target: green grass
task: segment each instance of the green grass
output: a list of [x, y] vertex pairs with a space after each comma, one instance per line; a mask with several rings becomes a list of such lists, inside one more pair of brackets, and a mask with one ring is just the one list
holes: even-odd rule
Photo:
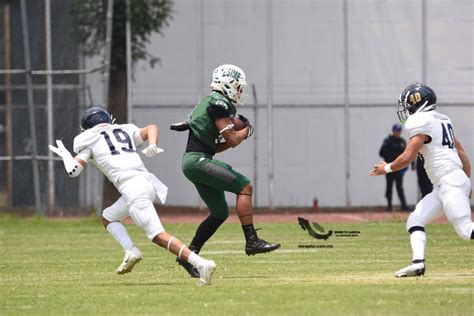
[[[132, 225], [126, 225], [132, 237], [146, 258], [129, 275], [119, 276], [113, 273], [123, 258], [121, 249], [96, 220], [91, 219], [70, 221], [54, 221], [0, 217], [0, 315], [31, 314], [125, 314], [213, 315], [289, 315], [352, 315], [409, 314], [432, 315], [472, 315], [474, 306], [474, 254], [472, 242], [466, 242], [457, 237], [450, 225], [432, 225], [428, 227], [427, 274], [424, 278], [396, 279], [391, 274], [409, 262], [411, 253], [407, 235], [402, 222], [361, 224], [324, 225], [327, 230], [361, 230], [361, 236], [357, 238], [332, 237], [326, 242], [317, 241], [306, 234], [297, 224], [274, 224], [257, 225], [263, 228], [259, 233], [264, 239], [282, 242], [282, 251], [248, 258], [243, 252], [243, 238], [240, 227], [235, 224], [225, 224], [206, 246], [203, 256], [216, 260], [218, 267], [211, 286], [201, 288], [176, 265], [172, 256], [146, 240], [142, 231]], [[189, 243], [196, 224], [166, 225], [169, 232]], [[331, 244], [334, 248], [301, 250], [298, 244]]]

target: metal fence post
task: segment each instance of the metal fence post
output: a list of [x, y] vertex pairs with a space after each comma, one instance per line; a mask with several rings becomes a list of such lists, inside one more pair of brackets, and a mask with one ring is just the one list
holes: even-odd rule
[[[8, 88], [5, 92], [5, 103], [6, 107], [5, 116], [5, 123], [6, 127], [5, 140], [6, 145], [5, 147], [7, 156], [13, 156], [12, 135], [13, 130], [12, 121], [12, 102], [11, 81], [11, 74], [7, 73], [5, 75], [5, 86]], [[4, 52], [4, 63], [5, 69], [11, 69], [11, 41], [10, 18], [10, 5], [7, 1], [4, 5], [4, 26], [3, 40]], [[7, 194], [7, 205], [12, 207], [13, 189], [13, 161], [9, 160], [6, 163]]]
[[112, 39], [113, 17], [113, 12], [114, 0], [108, 0], [107, 3], [106, 27], [106, 34], [104, 54], [104, 65], [105, 67], [104, 72], [104, 76], [103, 80], [104, 80], [103, 102], [105, 107], [108, 107], [109, 90], [110, 70], [111, 51], [112, 45]]
[[349, 83], [349, 27], [348, 14], [349, 16], [348, 7], [348, 0], [344, 0], [343, 9], [344, 41], [343, 45], [344, 61], [344, 105], [345, 139], [345, 175], [346, 179], [345, 183], [346, 201], [346, 207], [351, 207], [351, 185], [350, 187], [351, 178], [350, 153], [351, 155], [350, 146], [350, 106]]
[[27, 97], [29, 113], [29, 120], [31, 137], [32, 147], [31, 145], [32, 155], [32, 165], [34, 189], [35, 206], [37, 214], [44, 215], [43, 207], [41, 202], [40, 187], [39, 170], [37, 156], [37, 147], [36, 126], [35, 119], [32, 81], [29, 36], [26, 6], [25, 0], [21, 0], [21, 18], [22, 22], [23, 44], [26, 73]]
[[132, 58], [132, 54], [131, 21], [130, 0], [126, 0], [126, 57], [127, 79], [127, 121], [131, 123], [132, 121]]
[[[254, 190], [253, 196], [254, 198], [254, 206], [258, 208], [258, 133], [255, 133], [254, 138], [254, 147], [253, 151], [254, 151], [253, 158], [254, 180], [253, 178]], [[252, 83], [251, 88], [252, 86], [252, 90], [254, 101], [253, 108], [254, 124], [257, 125], [258, 123], [258, 100], [257, 96], [256, 87], [254, 83]]]
[[268, 141], [267, 145], [268, 165], [268, 176], [269, 198], [269, 208], [273, 211], [274, 183], [273, 138], [273, 4], [272, 0], [267, 0], [267, 20], [267, 32], [266, 41], [267, 63], [267, 137]]
[[[54, 144], [53, 140], [54, 138], [53, 134], [54, 128], [53, 99], [52, 78], [51, 73], [46, 75], [47, 93], [47, 138], [49, 144]], [[45, 10], [45, 35], [46, 45], [45, 49], [46, 51], [45, 55], [46, 59], [45, 67], [47, 71], [52, 70], [51, 41], [51, 19], [50, 12], [51, 14], [50, 0], [44, 0]], [[55, 189], [54, 166], [53, 153], [48, 150], [48, 156], [49, 158], [47, 172], [48, 170], [48, 209], [52, 211], [55, 205]]]

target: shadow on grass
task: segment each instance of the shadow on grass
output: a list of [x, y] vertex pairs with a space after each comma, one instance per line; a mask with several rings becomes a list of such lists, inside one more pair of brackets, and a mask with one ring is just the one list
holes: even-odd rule
[[474, 277], [474, 274], [464, 273], [466, 274], [431, 274], [423, 277], [426, 278], [440, 279], [461, 278], [466, 278], [466, 277], [470, 278]]
[[225, 276], [222, 277], [223, 280], [228, 279], [275, 279], [275, 277], [271, 276]]
[[98, 287], [110, 287], [129, 286], [176, 286], [177, 284], [178, 283], [166, 282], [161, 282], [145, 283], [135, 282], [133, 283], [106, 283], [92, 284], [89, 286]]

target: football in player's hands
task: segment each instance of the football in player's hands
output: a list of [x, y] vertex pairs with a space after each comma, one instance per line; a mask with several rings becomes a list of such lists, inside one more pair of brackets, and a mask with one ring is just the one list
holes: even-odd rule
[[236, 118], [231, 118], [232, 122], [234, 125], [233, 129], [236, 131], [239, 131], [245, 128], [248, 125], [245, 122], [238, 117], [234, 117]]

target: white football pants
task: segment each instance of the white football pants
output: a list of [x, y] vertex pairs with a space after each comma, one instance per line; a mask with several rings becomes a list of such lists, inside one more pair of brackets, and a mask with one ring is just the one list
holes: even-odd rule
[[130, 216], [136, 225], [143, 228], [148, 239], [151, 240], [156, 236], [165, 231], [158, 216], [157, 212], [153, 204], [157, 193], [150, 180], [148, 175], [137, 175], [124, 181], [120, 186], [120, 191], [123, 195], [114, 204], [104, 210], [102, 216], [110, 222], [116, 221], [120, 221], [129, 216]]
[[407, 230], [415, 226], [419, 226], [423, 227], [428, 223], [439, 217], [444, 213], [445, 214], [459, 236], [463, 239], [469, 240], [473, 233], [474, 225], [471, 219], [471, 210], [469, 200], [469, 196], [471, 189], [471, 182], [462, 169], [456, 169], [440, 179], [439, 183], [433, 185], [433, 191], [420, 200], [416, 207], [407, 220]]

